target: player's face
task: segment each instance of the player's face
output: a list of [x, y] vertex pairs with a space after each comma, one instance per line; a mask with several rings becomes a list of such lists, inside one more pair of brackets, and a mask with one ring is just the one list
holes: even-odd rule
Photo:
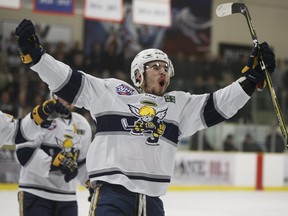
[[168, 73], [168, 66], [165, 62], [159, 61], [155, 61], [148, 63], [146, 66], [146, 70], [143, 75], [144, 75], [144, 80], [143, 85], [142, 87], [145, 93], [150, 93], [159, 96], [163, 96], [170, 82], [170, 77]]

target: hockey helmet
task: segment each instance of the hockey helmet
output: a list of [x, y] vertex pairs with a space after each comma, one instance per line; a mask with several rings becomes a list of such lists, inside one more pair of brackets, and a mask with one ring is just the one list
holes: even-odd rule
[[[174, 69], [173, 65], [171, 61], [168, 57], [167, 54], [162, 51], [158, 49], [150, 48], [152, 49], [146, 49], [138, 53], [135, 57], [131, 64], [131, 79], [133, 83], [136, 87], [140, 87], [143, 81], [143, 74], [145, 71], [145, 64], [146, 64], [153, 61], [161, 61], [165, 62], [168, 66], [168, 73], [170, 77], [174, 76]], [[141, 82], [139, 82], [136, 78], [136, 74], [138, 70], [140, 72], [140, 76], [142, 76]]]

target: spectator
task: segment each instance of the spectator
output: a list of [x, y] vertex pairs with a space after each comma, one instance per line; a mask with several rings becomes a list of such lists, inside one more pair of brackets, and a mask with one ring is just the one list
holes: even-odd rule
[[14, 78], [7, 64], [4, 64], [0, 69], [0, 91], [4, 90], [7, 87], [12, 84], [13, 84], [14, 80]]
[[223, 143], [223, 150], [226, 151], [237, 151], [239, 150], [235, 147], [234, 136], [232, 134], [228, 134]]
[[242, 147], [244, 152], [262, 152], [261, 148], [259, 146], [256, 142], [251, 134], [247, 133], [243, 142]]
[[15, 104], [11, 99], [11, 95], [9, 91], [7, 90], [1, 92], [1, 99], [0, 110], [8, 114], [15, 116], [17, 116], [17, 109]]
[[21, 65], [21, 61], [17, 55], [17, 45], [16, 45], [14, 40], [15, 36], [13, 32], [11, 32], [10, 37], [10, 38], [5, 41], [7, 56], [7, 62], [9, 69], [13, 72], [17, 72], [17, 68]]
[[192, 143], [190, 147], [190, 150], [197, 150], [202, 151], [200, 150], [207, 151], [212, 151], [214, 150], [210, 143], [209, 142], [206, 136], [203, 132], [198, 132], [192, 136]]
[[186, 70], [189, 63], [189, 61], [186, 57], [182, 51], [180, 51], [176, 53], [176, 55], [171, 58], [171, 60], [173, 63], [175, 70], [179, 71], [175, 77], [175, 80], [174, 89], [181, 90], [179, 89], [184, 90], [184, 89], [188, 91], [191, 84], [189, 79], [186, 79], [191, 76], [191, 74], [187, 74], [187, 72], [190, 73], [192, 72]]
[[95, 42], [93, 45], [88, 57], [87, 64], [90, 71], [95, 73], [95, 74], [99, 73], [102, 69], [102, 63], [103, 59], [102, 47], [100, 43], [99, 42]]
[[282, 135], [279, 133], [278, 128], [277, 128], [273, 126], [271, 129], [270, 133], [266, 136], [265, 141], [266, 152], [273, 152], [277, 153], [284, 152], [285, 150], [285, 146], [286, 146]]
[[105, 69], [109, 71], [112, 77], [114, 77], [116, 72], [120, 70], [121, 71], [123, 71], [124, 67], [124, 57], [122, 52], [118, 52], [119, 47], [118, 49], [119, 44], [117, 40], [115, 39], [109, 39], [111, 40], [107, 40], [105, 50], [104, 48], [103, 57], [102, 64], [103, 62], [103, 67], [104, 71]]

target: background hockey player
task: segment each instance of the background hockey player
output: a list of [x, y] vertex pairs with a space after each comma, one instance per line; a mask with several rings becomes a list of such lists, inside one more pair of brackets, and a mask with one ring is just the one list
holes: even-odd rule
[[54, 99], [45, 101], [43, 104], [37, 106], [33, 109], [33, 113], [38, 113], [34, 115], [30, 114], [32, 113], [27, 114], [24, 118], [16, 119], [12, 116], [8, 114], [4, 113], [0, 111], [0, 147], [4, 145], [9, 145], [22, 142], [31, 141], [35, 139], [41, 132], [41, 125], [44, 120], [48, 125], [54, 117], [55, 118], [60, 115], [67, 115], [71, 112], [61, 104], [61, 103]]
[[[42, 129], [44, 131], [32, 142], [21, 143], [16, 145], [16, 155], [21, 165], [18, 196], [20, 211], [23, 216], [40, 216], [38, 215], [53, 216], [57, 215], [66, 216], [78, 216], [78, 210], [76, 192], [76, 177], [84, 186], [88, 179], [88, 175], [85, 164], [87, 151], [91, 141], [92, 131], [89, 123], [84, 117], [77, 113], [72, 112], [67, 117], [59, 117], [53, 120], [47, 127]], [[61, 98], [57, 98], [67, 109], [71, 110], [72, 106]]]
[[[23, 20], [16, 29], [17, 42], [20, 50], [20, 55], [24, 64], [29, 65], [49, 87], [55, 94], [78, 107], [84, 107], [89, 110], [97, 126], [97, 132], [88, 152], [87, 159], [87, 168], [92, 186], [95, 188], [90, 207], [90, 215], [104, 216], [127, 215], [140, 215], [159, 216], [164, 215], [164, 208], [160, 196], [165, 195], [172, 176], [178, 141], [183, 137], [192, 135], [196, 132], [219, 123], [231, 117], [246, 104], [256, 87], [263, 88], [265, 84], [265, 76], [258, 64], [258, 54], [261, 52], [271, 74], [275, 67], [275, 57], [267, 43], [262, 43], [259, 51], [256, 47], [253, 51], [248, 64], [243, 71], [243, 76], [226, 87], [210, 94], [192, 95], [188, 93], [179, 91], [165, 92], [174, 73], [173, 65], [165, 53], [157, 49], [149, 49], [141, 51], [134, 59], [131, 65], [131, 77], [134, 87], [123, 81], [116, 79], [102, 79], [92, 76], [81, 71], [72, 70], [69, 66], [56, 60], [42, 49], [31, 20]], [[155, 113], [161, 125], [156, 142], [151, 145], [151, 133], [131, 133], [140, 121], [141, 117], [146, 115], [134, 115], [143, 107], [149, 107], [155, 109]], [[145, 119], [146, 128], [155, 125], [152, 121], [149, 125], [149, 118]]]

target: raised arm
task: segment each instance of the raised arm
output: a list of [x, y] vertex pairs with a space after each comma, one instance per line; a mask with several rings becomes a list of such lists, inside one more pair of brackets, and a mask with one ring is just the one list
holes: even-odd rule
[[[43, 81], [48, 84], [49, 89], [55, 94], [69, 103], [81, 108], [84, 107], [89, 110], [91, 105], [92, 95], [91, 97], [92, 91], [94, 99], [102, 95], [106, 91], [105, 80], [91, 76], [81, 71], [74, 70], [68, 65], [55, 59], [43, 49], [35, 32], [35, 28], [32, 22], [29, 20], [24, 19], [17, 27], [15, 33], [19, 52], [22, 62], [36, 72]], [[85, 95], [81, 93], [85, 91]]]
[[[80, 88], [82, 81], [82, 74], [76, 71], [72, 71], [72, 69], [67, 65], [61, 62], [56, 60], [50, 55], [45, 53], [45, 51], [41, 45], [37, 35], [36, 36], [35, 27], [31, 21], [24, 19], [18, 26], [15, 31], [16, 41], [21, 59], [23, 63], [39, 74], [40, 78], [49, 85], [49, 89], [53, 92], [57, 92], [58, 97], [59, 96], [68, 102], [72, 103]], [[65, 86], [68, 82], [70, 85]]]

